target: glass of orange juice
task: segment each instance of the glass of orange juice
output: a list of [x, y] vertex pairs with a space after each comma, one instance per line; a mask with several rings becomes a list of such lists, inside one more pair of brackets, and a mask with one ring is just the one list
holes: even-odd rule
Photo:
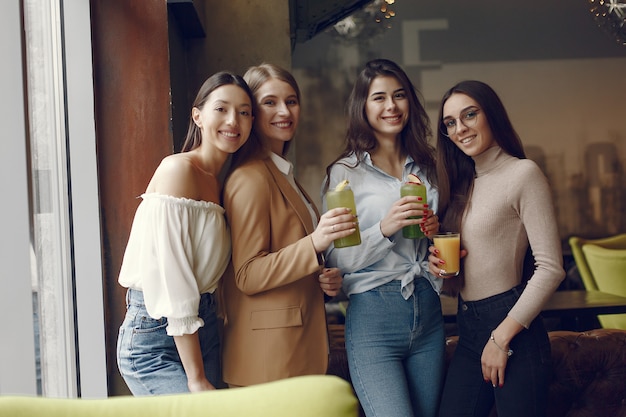
[[460, 233], [454, 232], [448, 232], [446, 233], [438, 234], [434, 235], [433, 239], [434, 245], [439, 252], [439, 258], [445, 261], [440, 277], [449, 277], [458, 276], [460, 269]]

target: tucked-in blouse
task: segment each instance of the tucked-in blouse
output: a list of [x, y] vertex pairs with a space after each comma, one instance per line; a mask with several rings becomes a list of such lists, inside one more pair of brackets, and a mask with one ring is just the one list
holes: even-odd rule
[[166, 317], [168, 321], [167, 334], [173, 336], [192, 334], [205, 324], [198, 315], [200, 294], [214, 292], [230, 258], [230, 235], [222, 207], [214, 203], [151, 193], [141, 195], [142, 200], [136, 212], [118, 280], [122, 286], [142, 291], [148, 314], [155, 319]]

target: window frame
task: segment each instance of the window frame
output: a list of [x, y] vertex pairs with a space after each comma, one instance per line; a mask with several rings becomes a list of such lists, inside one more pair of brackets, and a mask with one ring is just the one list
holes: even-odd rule
[[[99, 398], [108, 396], [107, 390], [104, 297], [96, 145], [91, 34], [90, 3], [82, 0], [56, 0], [51, 6], [56, 13], [52, 31], [61, 35], [53, 39], [60, 52], [59, 73], [53, 82], [58, 83], [59, 96], [53, 99], [62, 105], [55, 122], [61, 127], [56, 146], [64, 161], [53, 175], [67, 178], [67, 195], [60, 196], [65, 202], [63, 215], [69, 225], [59, 232], [68, 236], [59, 236], [63, 253], [68, 254], [69, 266], [63, 269], [58, 285], [67, 286], [68, 305], [55, 306], [65, 312], [62, 319], [68, 330], [62, 336], [68, 361], [66, 368], [52, 378], [65, 381], [61, 396]], [[28, 36], [22, 36], [26, 0], [10, 0], [3, 4], [0, 27], [7, 50], [0, 78], [2, 89], [7, 95], [3, 101], [0, 117], [7, 139], [0, 154], [0, 192], [6, 197], [0, 222], [0, 252], [2, 271], [0, 282], [0, 313], [4, 319], [0, 328], [4, 340], [0, 344], [0, 394], [37, 394], [37, 385], [31, 275], [38, 272], [31, 265], [31, 236], [33, 197], [29, 196], [32, 186], [29, 158], [28, 116], [27, 91], [25, 79]]]

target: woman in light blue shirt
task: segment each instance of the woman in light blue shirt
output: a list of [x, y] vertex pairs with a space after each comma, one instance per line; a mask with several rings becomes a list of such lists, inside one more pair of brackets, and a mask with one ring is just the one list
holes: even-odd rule
[[[348, 128], [344, 152], [328, 167], [323, 192], [347, 179], [354, 193], [362, 240], [362, 245], [345, 248], [328, 248], [326, 264], [344, 271], [343, 289], [350, 299], [346, 319], [346, 347], [351, 378], [358, 397], [367, 416], [403, 417], [412, 416], [436, 417], [443, 377], [444, 355], [444, 326], [438, 294], [443, 281], [431, 275], [428, 269], [428, 239], [404, 239], [401, 230], [405, 225], [418, 224], [428, 238], [440, 229], [436, 212], [438, 197], [435, 182], [434, 149], [427, 143], [431, 132], [428, 118], [406, 73], [393, 61], [378, 59], [369, 62], [358, 76], [348, 102]], [[418, 197], [400, 197], [400, 187], [409, 174], [417, 175], [427, 187], [427, 204]]]

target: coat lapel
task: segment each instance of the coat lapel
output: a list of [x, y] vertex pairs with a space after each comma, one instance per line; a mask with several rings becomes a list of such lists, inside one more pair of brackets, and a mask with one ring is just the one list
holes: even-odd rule
[[[305, 202], [303, 201], [298, 192], [294, 189], [285, 176], [276, 166], [272, 161], [270, 157], [263, 160], [268, 169], [286, 200], [287, 200], [298, 216], [308, 235], [314, 231], [313, 224], [310, 214]], [[315, 213], [319, 217], [317, 209], [309, 197], [299, 184], [296, 183], [302, 192], [314, 209]]]

